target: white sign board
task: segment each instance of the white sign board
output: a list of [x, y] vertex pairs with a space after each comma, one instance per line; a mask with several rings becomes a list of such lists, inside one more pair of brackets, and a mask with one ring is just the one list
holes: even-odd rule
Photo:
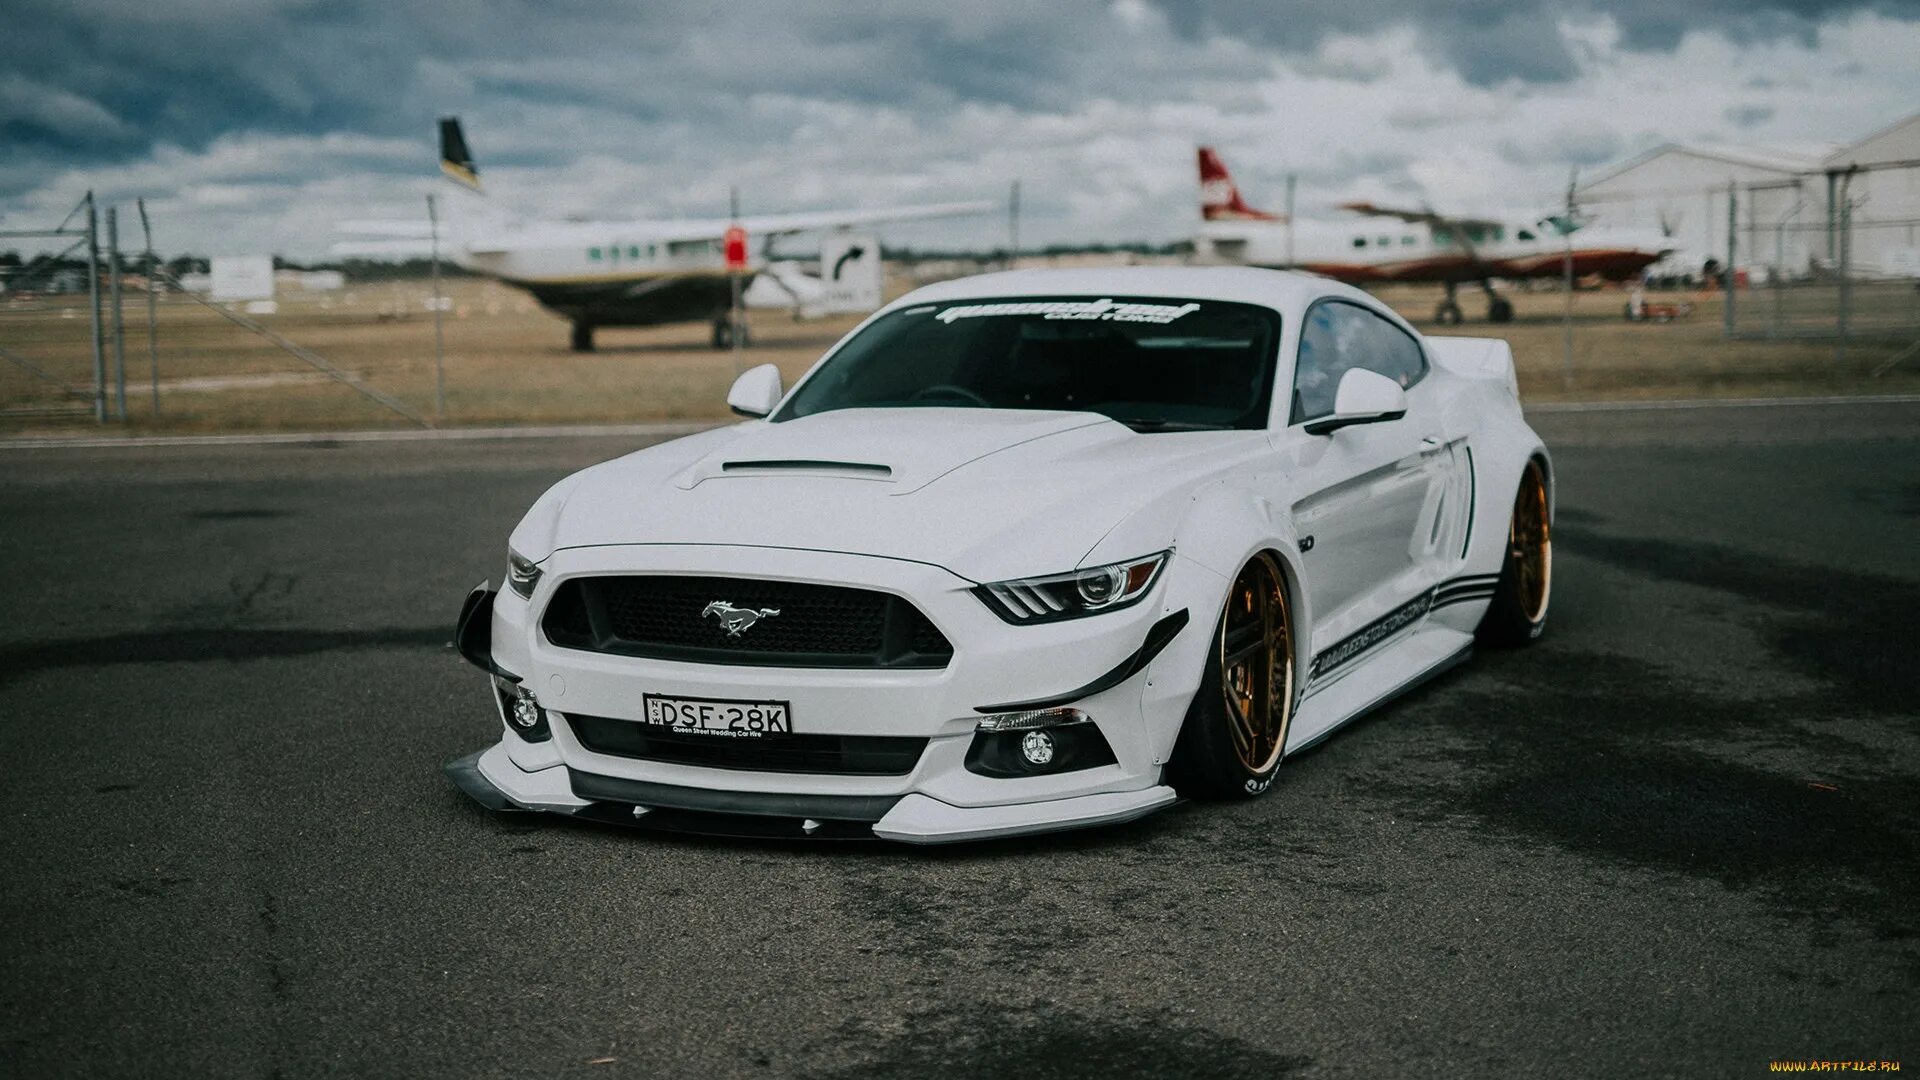
[[877, 310], [882, 304], [883, 267], [878, 239], [874, 235], [833, 232], [823, 235], [820, 254], [820, 272], [821, 296], [806, 305], [810, 312], [831, 313], [862, 313]]
[[250, 256], [215, 256], [210, 260], [211, 296], [216, 301], [269, 300], [274, 297], [274, 273], [272, 257], [267, 255]]

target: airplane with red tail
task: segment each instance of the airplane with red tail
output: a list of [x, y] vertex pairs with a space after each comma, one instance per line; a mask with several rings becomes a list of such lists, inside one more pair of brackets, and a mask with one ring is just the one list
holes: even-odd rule
[[1648, 230], [1587, 227], [1555, 215], [1522, 222], [1448, 216], [1426, 209], [1399, 209], [1352, 201], [1338, 207], [1357, 215], [1352, 222], [1298, 221], [1248, 205], [1219, 155], [1209, 146], [1198, 150], [1202, 225], [1194, 247], [1203, 261], [1305, 270], [1359, 286], [1386, 283], [1441, 283], [1447, 292], [1434, 317], [1444, 325], [1463, 321], [1455, 290], [1462, 284], [1478, 284], [1488, 296], [1488, 321], [1511, 321], [1513, 305], [1495, 291], [1493, 281], [1562, 277], [1570, 249], [1575, 277], [1629, 281], [1676, 247], [1666, 235]]

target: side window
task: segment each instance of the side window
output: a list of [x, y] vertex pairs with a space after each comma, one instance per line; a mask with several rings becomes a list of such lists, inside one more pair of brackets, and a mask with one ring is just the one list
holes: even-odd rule
[[1303, 323], [1296, 365], [1289, 424], [1297, 424], [1333, 413], [1338, 383], [1346, 371], [1361, 367], [1384, 375], [1409, 388], [1423, 377], [1427, 367], [1424, 355], [1416, 341], [1399, 327], [1358, 304], [1324, 300], [1310, 307]]

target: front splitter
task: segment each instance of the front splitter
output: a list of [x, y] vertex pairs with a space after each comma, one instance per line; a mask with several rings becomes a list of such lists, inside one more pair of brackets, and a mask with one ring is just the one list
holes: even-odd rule
[[[454, 784], [486, 809], [502, 812], [541, 811], [596, 822], [655, 831], [769, 839], [881, 839], [920, 844], [952, 843], [1119, 824], [1134, 820], [1179, 801], [1173, 789], [1164, 785], [1031, 803], [978, 807], [959, 807], [918, 793], [885, 798], [740, 794], [641, 782], [566, 771], [563, 765], [531, 774], [517, 767], [499, 745], [450, 762], [444, 769]], [[543, 795], [512, 792], [487, 774], [499, 770], [544, 782], [529, 787], [555, 789]]]

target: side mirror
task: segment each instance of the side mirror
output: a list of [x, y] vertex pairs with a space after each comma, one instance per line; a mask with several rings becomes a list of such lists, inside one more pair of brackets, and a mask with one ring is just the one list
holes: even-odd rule
[[1304, 426], [1307, 433], [1314, 435], [1326, 434], [1346, 426], [1396, 420], [1404, 415], [1408, 406], [1405, 391], [1395, 380], [1376, 372], [1357, 368], [1345, 372], [1337, 386], [1334, 413], [1308, 422]]
[[757, 366], [742, 373], [733, 384], [727, 396], [727, 404], [734, 413], [751, 418], [760, 418], [769, 415], [779, 403], [784, 393], [779, 369], [772, 363]]

